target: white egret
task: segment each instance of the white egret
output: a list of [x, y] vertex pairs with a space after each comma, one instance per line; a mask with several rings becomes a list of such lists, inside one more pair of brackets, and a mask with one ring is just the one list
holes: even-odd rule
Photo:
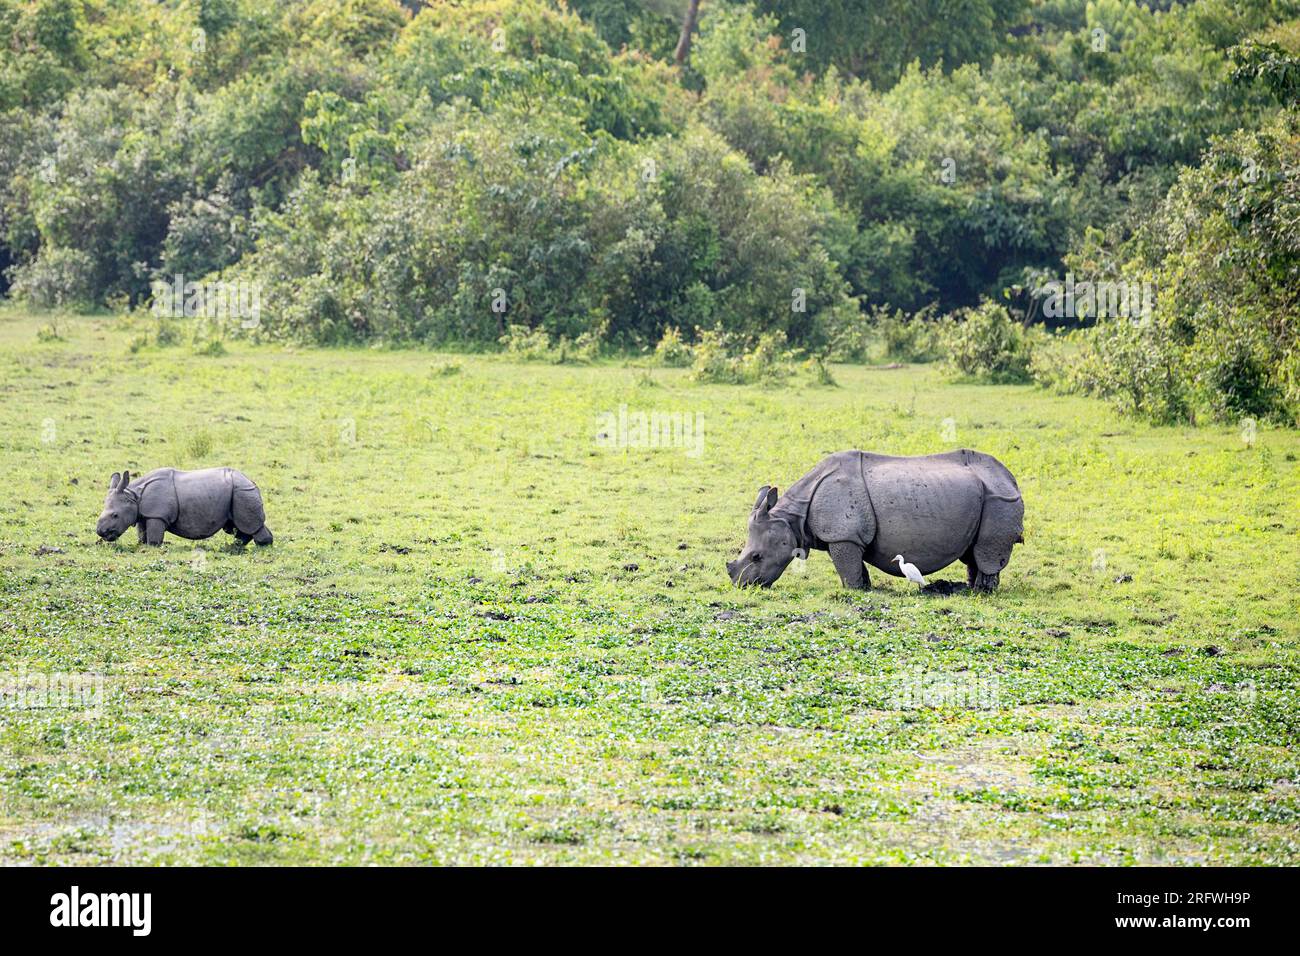
[[901, 571], [908, 580], [920, 585], [925, 585], [927, 582], [917, 567], [913, 564], [905, 562], [903, 557], [900, 553], [892, 560], [898, 563]]

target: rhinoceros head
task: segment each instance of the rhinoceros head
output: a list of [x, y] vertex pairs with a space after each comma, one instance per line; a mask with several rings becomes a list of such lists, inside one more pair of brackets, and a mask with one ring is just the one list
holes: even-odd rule
[[139, 500], [137, 495], [129, 489], [130, 472], [115, 473], [110, 478], [109, 491], [105, 501], [105, 507], [96, 524], [96, 534], [105, 541], [114, 541], [136, 522], [138, 517]]
[[783, 519], [771, 516], [769, 512], [778, 499], [777, 487], [762, 486], [749, 519], [746, 543], [737, 559], [727, 563], [727, 571], [734, 585], [739, 587], [752, 586], [770, 587], [780, 576], [796, 554], [799, 542], [789, 524]]

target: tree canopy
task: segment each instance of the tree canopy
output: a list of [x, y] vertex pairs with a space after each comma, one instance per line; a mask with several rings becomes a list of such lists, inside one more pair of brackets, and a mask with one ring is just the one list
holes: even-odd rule
[[685, 2], [624, 0], [313, 0], [0, 0], [0, 291], [40, 305], [141, 306], [160, 277], [235, 277], [264, 287], [264, 319], [256, 335], [327, 343], [369, 340], [491, 346], [514, 325], [627, 349], [652, 348], [668, 330], [718, 330], [743, 341], [778, 332], [799, 347], [827, 352], [885, 309], [955, 313], [1001, 301], [1025, 322], [1038, 315], [1044, 276], [1155, 283], [1158, 306], [1150, 323], [1079, 315], [1081, 360], [1066, 385], [1098, 392], [1154, 419], [1251, 414], [1295, 422], [1300, 403], [1297, 345], [1297, 90], [1300, 86], [1300, 5], [1292, 0], [1199, 0], [1185, 4], [1103, 0], [980, 0], [963, 4], [704, 0], [686, 63], [673, 62]]

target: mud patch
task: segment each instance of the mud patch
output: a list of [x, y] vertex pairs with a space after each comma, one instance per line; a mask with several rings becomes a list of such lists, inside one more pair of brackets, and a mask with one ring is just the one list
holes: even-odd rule
[[920, 589], [921, 593], [931, 595], [946, 596], [969, 591], [970, 587], [966, 583], [942, 580], [937, 580], [929, 583]]

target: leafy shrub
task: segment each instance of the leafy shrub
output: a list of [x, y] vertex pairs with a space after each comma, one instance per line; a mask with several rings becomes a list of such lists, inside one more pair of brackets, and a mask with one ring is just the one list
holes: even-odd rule
[[694, 360], [693, 350], [683, 339], [679, 329], [670, 325], [664, 332], [655, 349], [655, 356], [658, 363], [667, 367], [681, 368], [690, 366]]
[[587, 241], [594, 254], [589, 283], [592, 298], [608, 309], [611, 337], [626, 344], [657, 341], [667, 326], [717, 327], [752, 338], [765, 331], [780, 331], [798, 345], [821, 345], [825, 316], [851, 302], [828, 242], [845, 227], [844, 216], [828, 193], [808, 177], [796, 175], [783, 163], [761, 174], [715, 133], [695, 126], [679, 137], [665, 137], [609, 152], [591, 170]]
[[693, 350], [692, 378], [699, 382], [736, 384], [739, 380], [739, 360], [725, 333], [717, 329], [700, 332], [698, 341]]
[[1074, 381], [1081, 389], [1111, 399], [1125, 409], [1158, 422], [1191, 420], [1200, 411], [1220, 419], [1248, 416], [1295, 423], [1300, 420], [1300, 313], [1295, 304], [1300, 280], [1300, 109], [1291, 107], [1257, 132], [1242, 131], [1215, 143], [1199, 166], [1185, 169], [1153, 217], [1113, 255], [1116, 270], [1151, 277], [1158, 295], [1151, 318], [1136, 326], [1122, 319], [1098, 322]]
[[52, 319], [51, 322], [41, 326], [37, 329], [37, 341], [43, 343], [51, 343], [64, 341], [64, 337], [61, 333], [58, 324], [57, 319]]
[[263, 282], [263, 331], [271, 336], [323, 342], [366, 341], [493, 344], [508, 334], [507, 323], [545, 331], [551, 338], [576, 337], [591, 327], [595, 306], [572, 281], [589, 267], [589, 245], [583, 241], [581, 208], [576, 195], [587, 155], [583, 136], [568, 119], [545, 117], [532, 124], [520, 118], [466, 116], [450, 108], [432, 129], [430, 138], [392, 188], [356, 193], [344, 185], [328, 185], [314, 171], [304, 175], [282, 210], [262, 216], [256, 249], [239, 264], [243, 279]]
[[407, 14], [397, 0], [314, 0], [293, 13], [292, 24], [303, 40], [341, 44], [354, 54], [364, 54], [389, 44], [406, 24]]
[[961, 312], [939, 326], [938, 335], [946, 364], [960, 375], [993, 383], [1015, 383], [1031, 381], [1030, 367], [1039, 334], [1015, 321], [1002, 305], [986, 300], [978, 306]]
[[594, 321], [591, 327], [581, 333], [574, 342], [570, 350], [566, 341], [562, 341], [566, 355], [571, 354], [580, 361], [590, 361], [595, 359], [605, 352], [608, 332], [608, 320], [605, 321]]
[[14, 267], [30, 261], [40, 250], [40, 235], [32, 210], [32, 191], [53, 164], [54, 135], [55, 121], [49, 117], [13, 111], [8, 113], [0, 112], [0, 295], [7, 291], [11, 278], [10, 272]]
[[868, 360], [877, 338], [877, 331], [871, 318], [863, 314], [856, 302], [847, 302], [825, 312], [821, 320], [822, 336], [826, 343], [825, 355], [832, 360], [848, 362], [864, 362]]
[[1082, 330], [1074, 329], [1067, 332], [1048, 333], [1041, 336], [1031, 355], [1029, 373], [1034, 382], [1058, 392], [1072, 393], [1080, 390], [1075, 378], [1081, 353], [1086, 347], [1081, 340], [1083, 334]]
[[836, 386], [837, 384], [823, 357], [819, 356], [813, 356], [804, 361], [804, 370], [808, 375], [813, 384], [824, 386]]
[[227, 354], [227, 350], [222, 340], [216, 337], [211, 337], [203, 339], [196, 340], [194, 344], [193, 351], [195, 355], [211, 357], [220, 357]]
[[204, 195], [188, 195], [170, 204], [168, 208], [168, 231], [160, 252], [160, 264], [157, 271], [166, 281], [178, 273], [193, 281], [233, 264], [252, 246], [247, 212], [231, 194], [235, 191], [231, 177], [227, 174], [217, 188]]
[[43, 249], [35, 260], [14, 270], [13, 293], [37, 308], [84, 307], [92, 304], [97, 300], [96, 263], [90, 254], [80, 249], [54, 246]]
[[1086, 336], [1075, 363], [1058, 381], [1064, 381], [1068, 389], [1106, 397], [1122, 412], [1165, 423], [1190, 420], [1192, 406], [1189, 385], [1176, 357], [1178, 352], [1167, 339], [1168, 329], [1156, 323], [1136, 324], [1124, 317], [1103, 319]]
[[505, 335], [499, 340], [507, 354], [515, 358], [525, 360], [550, 360], [552, 356], [551, 336], [543, 329], [532, 329], [525, 325], [510, 324]]
[[882, 344], [885, 358], [905, 362], [929, 362], [939, 357], [941, 347], [934, 322], [930, 320], [932, 309], [926, 309], [909, 316], [900, 309], [892, 312], [886, 309], [880, 308], [873, 310], [871, 322]]
[[774, 385], [783, 383], [793, 372], [794, 354], [787, 347], [787, 341], [783, 332], [765, 332], [760, 335], [754, 345], [740, 357], [739, 380], [744, 382]]
[[809, 42], [806, 57], [817, 68], [835, 67], [842, 71], [863, 77], [886, 89], [914, 59], [927, 66], [941, 62], [950, 67], [969, 61], [985, 61], [1002, 46], [1007, 31], [1019, 21], [1027, 5], [1026, 0], [988, 0], [937, 7], [912, 0], [876, 0], [867, 11], [859, 0], [756, 0], [757, 9], [780, 17], [781, 27], [772, 32], [788, 37], [793, 29], [817, 24], [817, 42]]
[[554, 339], [542, 328], [531, 329], [522, 325], [512, 324], [499, 340], [508, 354], [523, 361], [546, 361], [555, 364], [563, 364], [570, 361], [590, 361], [598, 357], [603, 350], [604, 325], [599, 325], [582, 333], [574, 341], [565, 336]]
[[404, 30], [383, 70], [402, 91], [441, 104], [459, 99], [484, 112], [532, 110], [531, 104], [545, 102], [549, 110], [576, 119], [588, 132], [603, 131], [623, 140], [666, 131], [662, 114], [665, 95], [662, 84], [667, 79], [628, 57], [614, 57], [590, 26], [569, 11], [538, 0], [473, 0], [461, 4], [427, 4]]
[[718, 329], [698, 330], [698, 341], [694, 348], [694, 362], [692, 366], [692, 377], [696, 382], [707, 383], [781, 385], [794, 373], [794, 356], [788, 348], [785, 336], [780, 332], [770, 332], [761, 334], [750, 348], [746, 348], [743, 337]]
[[153, 330], [153, 342], [160, 347], [171, 347], [179, 344], [181, 340], [181, 331], [178, 323], [164, 316], [160, 316], [155, 320]]
[[786, 159], [794, 172], [818, 176], [841, 209], [852, 213], [851, 228], [822, 237], [851, 284], [850, 292], [873, 304], [891, 304], [911, 310], [936, 300], [948, 310], [1000, 292], [1006, 274], [1060, 256], [1069, 237], [1066, 173], [1052, 166], [1049, 139], [1019, 124], [1013, 94], [973, 65], [954, 72], [909, 68], [886, 94], [831, 73], [816, 84], [798, 82], [793, 68], [770, 43], [762, 60], [734, 64], [746, 72], [726, 77], [706, 89], [700, 115], [762, 170]]
[[0, 112], [13, 107], [42, 108], [57, 103], [75, 87], [86, 66], [87, 54], [84, 37], [86, 25], [82, 4], [74, 0], [43, 0], [33, 3], [14, 3], [7, 0], [0, 4], [0, 48], [5, 49], [5, 56], [0, 59]]
[[[545, 332], [555, 344], [599, 331], [599, 340], [628, 348], [659, 340], [665, 328], [688, 322], [753, 337], [770, 329], [802, 345], [820, 341], [823, 316], [848, 304], [844, 283], [819, 236], [833, 212], [809, 199], [816, 186], [783, 170], [761, 176], [716, 136], [698, 128], [681, 137], [628, 148], [590, 137], [571, 120], [477, 115], [449, 106], [434, 123], [410, 170], [398, 173], [393, 184], [362, 193], [327, 183], [314, 173], [305, 174], [282, 210], [262, 215], [256, 249], [240, 262], [242, 278], [262, 282], [266, 334], [325, 342], [364, 340], [488, 343], [509, 335], [505, 322]], [[505, 313], [491, 307], [504, 300]]]
[[[148, 294], [150, 265], [156, 262], [166, 230], [168, 204], [188, 190], [194, 176], [187, 155], [193, 133], [192, 100], [183, 93], [144, 95], [121, 88], [78, 92], [70, 98], [57, 130], [54, 161], [32, 187], [32, 213], [40, 233], [46, 276], [52, 281], [74, 280], [61, 295], [101, 303], [110, 295], [125, 294], [133, 304]], [[54, 280], [53, 272], [63, 273], [61, 280]]]
[[595, 28], [602, 38], [615, 50], [626, 44], [666, 58], [671, 56], [678, 38], [679, 20], [665, 14], [661, 4], [644, 0], [572, 0], [567, 5]]

